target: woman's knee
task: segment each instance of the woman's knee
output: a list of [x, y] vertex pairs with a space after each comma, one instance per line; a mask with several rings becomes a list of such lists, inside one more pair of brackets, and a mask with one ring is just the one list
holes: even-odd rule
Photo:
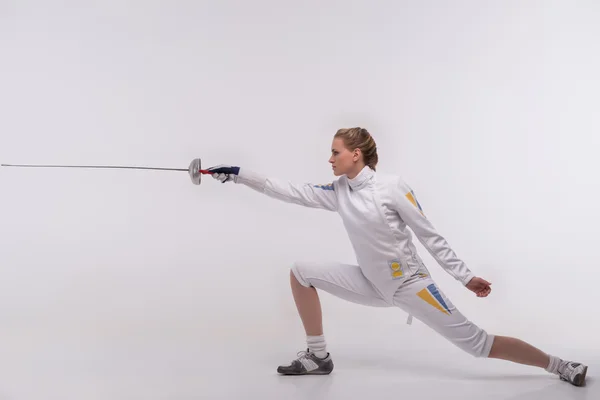
[[484, 330], [479, 327], [476, 334], [465, 339], [458, 339], [452, 340], [457, 346], [465, 351], [472, 356], [478, 358], [486, 358], [489, 356], [493, 343], [494, 339], [494, 335], [489, 334]]
[[487, 331], [469, 320], [454, 307], [452, 307], [453, 313], [448, 315], [432, 313], [424, 315], [414, 315], [418, 318], [422, 318], [427, 325], [447, 340], [462, 350], [474, 357], [479, 358], [488, 358], [494, 341], [494, 335], [488, 334]]
[[310, 282], [308, 280], [303, 270], [299, 264], [298, 263], [294, 263], [291, 268], [290, 271], [290, 277], [293, 283], [293, 279], [294, 280], [300, 284], [302, 286], [306, 287], [310, 287], [312, 286]]

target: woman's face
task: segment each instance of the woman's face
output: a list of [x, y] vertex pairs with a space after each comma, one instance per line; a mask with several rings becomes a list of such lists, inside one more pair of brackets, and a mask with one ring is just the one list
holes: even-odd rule
[[356, 171], [358, 162], [360, 158], [360, 150], [357, 149], [353, 151], [348, 150], [345, 146], [343, 140], [340, 138], [334, 138], [332, 145], [332, 154], [329, 161], [332, 165], [332, 168], [335, 176], [346, 175], [354, 175]]

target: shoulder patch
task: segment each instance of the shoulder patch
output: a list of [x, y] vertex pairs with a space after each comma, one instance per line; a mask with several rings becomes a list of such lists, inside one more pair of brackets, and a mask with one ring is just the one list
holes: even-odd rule
[[332, 190], [333, 192], [334, 188], [333, 183], [328, 183], [330, 184], [320, 184], [312, 185], [316, 188], [322, 189], [325, 190]]
[[424, 216], [424, 213], [422, 208], [415, 195], [413, 190], [411, 189], [410, 191], [405, 194], [405, 195], [410, 202], [418, 209], [420, 213]]

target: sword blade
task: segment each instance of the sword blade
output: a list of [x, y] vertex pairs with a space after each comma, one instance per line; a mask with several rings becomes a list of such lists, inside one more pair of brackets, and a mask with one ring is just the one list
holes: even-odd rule
[[129, 166], [117, 166], [95, 165], [48, 165], [14, 164], [0, 164], [3, 167], [19, 167], [42, 168], [87, 168], [110, 169], [129, 169], [152, 170], [175, 171], [183, 171], [187, 172], [190, 170], [187, 168], [173, 168], [151, 167]]

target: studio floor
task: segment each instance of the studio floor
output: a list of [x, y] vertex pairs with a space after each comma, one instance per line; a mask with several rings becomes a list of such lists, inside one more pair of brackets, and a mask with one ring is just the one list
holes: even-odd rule
[[359, 339], [354, 332], [331, 340], [330, 350], [334, 356], [335, 370], [330, 376], [285, 377], [276, 375], [276, 366], [290, 361], [301, 348], [297, 339], [258, 333], [252, 329], [211, 336], [211, 326], [184, 329], [180, 326], [123, 325], [119, 328], [104, 329], [100, 327], [69, 329], [43, 328], [4, 331], [0, 349], [0, 400], [62, 400], [241, 399], [440, 399], [463, 399], [472, 398], [524, 400], [599, 399], [600, 395], [596, 375], [600, 368], [600, 354], [582, 350], [568, 350], [569, 355], [582, 358], [589, 366], [587, 385], [580, 388], [572, 386], [541, 370], [494, 360], [473, 359], [441, 341], [430, 344], [418, 338], [421, 328], [417, 326], [399, 342], [386, 343], [377, 331], [372, 334], [361, 333]]

